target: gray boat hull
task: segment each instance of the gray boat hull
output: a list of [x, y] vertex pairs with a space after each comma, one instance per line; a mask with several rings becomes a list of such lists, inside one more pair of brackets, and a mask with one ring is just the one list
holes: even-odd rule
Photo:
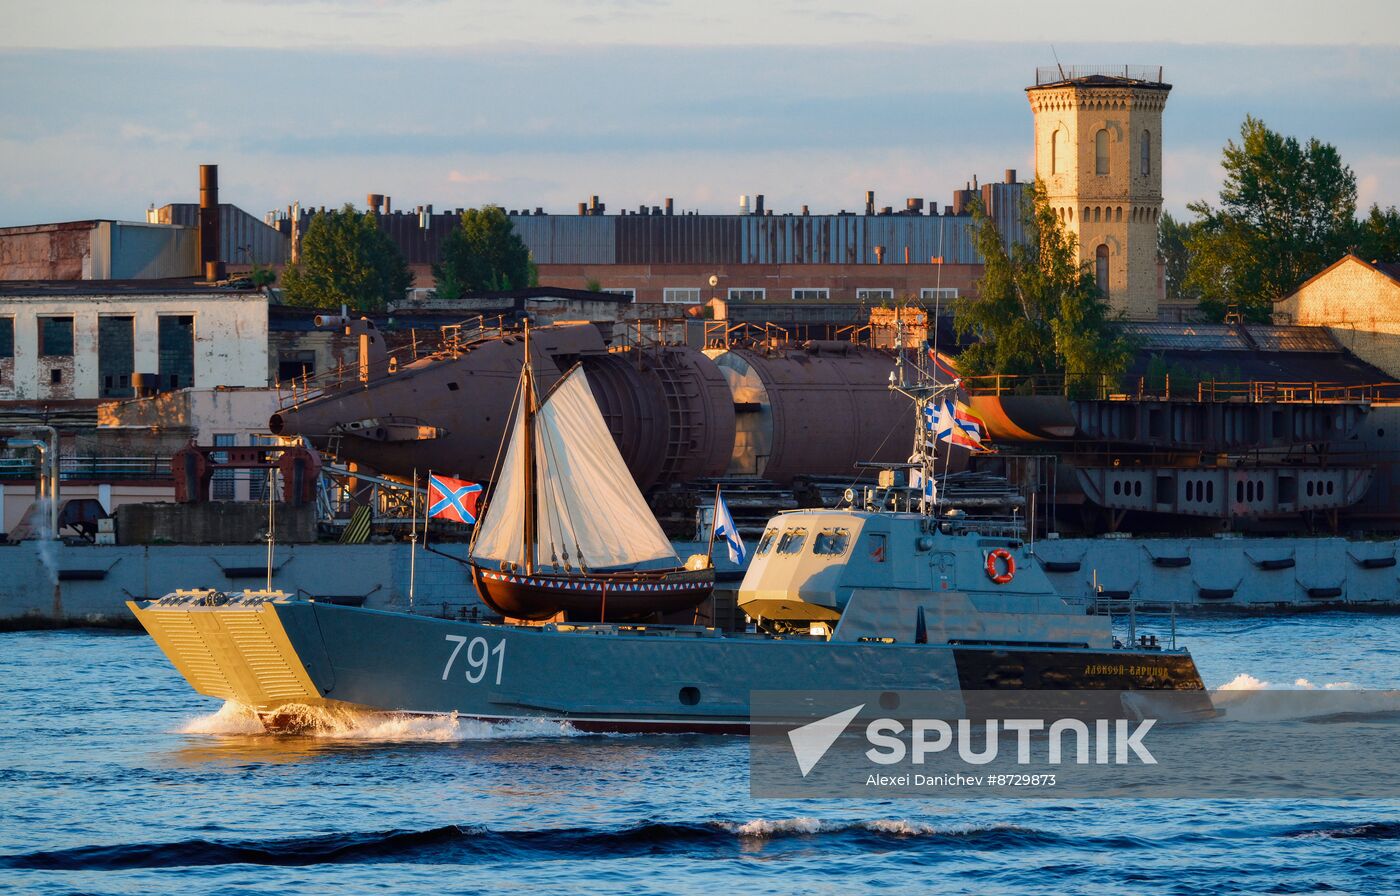
[[565, 721], [582, 730], [747, 732], [752, 691], [1028, 689], [1202, 689], [1192, 658], [1184, 651], [1025, 646], [853, 642], [726, 635], [711, 629], [628, 626], [530, 627], [488, 625], [299, 600], [269, 600], [256, 604], [131, 606], [139, 619], [198, 692], [251, 705], [272, 728], [289, 716], [285, 707], [305, 705], [420, 714], [448, 714], [492, 720], [543, 719]]

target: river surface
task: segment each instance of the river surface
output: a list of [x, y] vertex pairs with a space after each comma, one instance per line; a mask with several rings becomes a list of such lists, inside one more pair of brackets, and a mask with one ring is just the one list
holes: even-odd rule
[[[555, 725], [497, 726], [454, 720], [353, 719], [313, 736], [263, 735], [241, 710], [192, 693], [146, 636], [66, 630], [0, 636], [0, 891], [31, 893], [441, 893], [475, 892], [850, 893], [855, 892], [1173, 894], [1400, 893], [1400, 801], [996, 800], [774, 801], [749, 798], [746, 740], [721, 736], [583, 736]], [[1208, 687], [1400, 687], [1400, 617], [1340, 613], [1268, 619], [1179, 619], [1179, 639], [1192, 650]]]

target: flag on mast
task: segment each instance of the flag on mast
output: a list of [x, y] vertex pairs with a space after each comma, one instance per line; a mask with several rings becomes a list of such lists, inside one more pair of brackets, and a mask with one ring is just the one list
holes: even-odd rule
[[477, 520], [478, 505], [482, 491], [481, 484], [447, 477], [430, 474], [428, 486], [428, 516], [444, 518], [466, 524], [474, 524]]
[[744, 543], [738, 532], [731, 514], [721, 495], [717, 493], [717, 498], [714, 512], [713, 525], [714, 537], [723, 539], [727, 545], [729, 558], [732, 563], [742, 564], [747, 557]]

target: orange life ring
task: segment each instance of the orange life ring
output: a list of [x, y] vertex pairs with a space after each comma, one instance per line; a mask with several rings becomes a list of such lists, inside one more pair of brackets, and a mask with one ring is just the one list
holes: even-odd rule
[[[1016, 569], [1014, 558], [1010, 552], [1005, 549], [1000, 548], [992, 550], [987, 556], [986, 572], [990, 580], [997, 584], [1006, 584], [1013, 580]], [[998, 572], [997, 560], [1005, 561], [1005, 572]]]

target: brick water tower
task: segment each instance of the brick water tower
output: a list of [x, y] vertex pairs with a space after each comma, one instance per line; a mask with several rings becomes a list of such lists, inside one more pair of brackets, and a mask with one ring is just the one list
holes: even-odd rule
[[1068, 230], [1076, 236], [1081, 260], [1089, 263], [1112, 308], [1135, 320], [1155, 320], [1164, 289], [1158, 266], [1157, 231], [1162, 203], [1161, 173], [1162, 115], [1172, 85], [1163, 82], [1161, 67], [1103, 66], [1058, 66], [1037, 68], [1035, 85], [1026, 89], [1034, 118], [1036, 175], [1046, 186], [1048, 200]]

